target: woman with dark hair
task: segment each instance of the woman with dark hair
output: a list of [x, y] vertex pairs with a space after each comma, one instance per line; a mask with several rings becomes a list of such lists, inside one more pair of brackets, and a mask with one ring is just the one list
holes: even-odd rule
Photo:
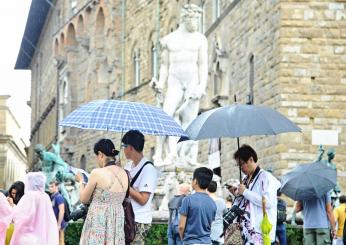
[[83, 182], [83, 177], [79, 172], [76, 176], [76, 181], [80, 183], [80, 199], [82, 203], [86, 204], [91, 201], [81, 235], [80, 244], [96, 244], [121, 245], [125, 245], [124, 222], [124, 210], [122, 204], [128, 188], [128, 177], [126, 173], [121, 167], [117, 158], [119, 151], [115, 150], [114, 144], [108, 139], [101, 139], [94, 145], [94, 152], [96, 156], [98, 167], [92, 170], [87, 184]]
[[21, 181], [17, 181], [13, 183], [9, 189], [8, 194], [8, 195], [7, 199], [10, 204], [12, 207], [18, 204], [19, 200], [21, 199], [24, 194], [24, 188], [25, 186], [23, 182]]

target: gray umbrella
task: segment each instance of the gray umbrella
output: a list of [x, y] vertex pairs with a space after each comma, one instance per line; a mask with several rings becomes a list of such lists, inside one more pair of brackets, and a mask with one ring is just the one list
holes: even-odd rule
[[[187, 139], [196, 140], [226, 137], [237, 138], [238, 142], [238, 149], [239, 147], [239, 137], [243, 136], [264, 135], [274, 135], [286, 132], [299, 132], [302, 130], [280, 113], [266, 106], [248, 105], [236, 104], [231, 105], [218, 108], [205, 112], [200, 115], [190, 124], [186, 130], [186, 132], [189, 138], [185, 137], [181, 137], [180, 141], [189, 140]], [[241, 179], [241, 169], [240, 171], [240, 181]]]
[[318, 162], [313, 163], [298, 165], [295, 169], [283, 176], [281, 182], [282, 184], [281, 189], [282, 193], [283, 193], [294, 200], [307, 200], [322, 197], [326, 193], [335, 187], [337, 180], [337, 174], [336, 170], [324, 163]]
[[264, 106], [250, 105], [235, 104], [233, 105], [217, 108], [203, 113], [194, 120], [188, 127], [186, 131], [190, 139], [195, 140], [207, 139], [211, 138], [230, 137], [235, 138], [243, 136], [264, 135], [274, 135], [286, 132], [299, 132], [302, 130], [280, 113], [268, 107]]

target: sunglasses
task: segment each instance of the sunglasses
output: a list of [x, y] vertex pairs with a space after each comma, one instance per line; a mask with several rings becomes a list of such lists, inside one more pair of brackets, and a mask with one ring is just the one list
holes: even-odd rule
[[125, 148], [128, 147], [128, 144], [126, 144], [122, 143], [121, 146], [121, 148]]

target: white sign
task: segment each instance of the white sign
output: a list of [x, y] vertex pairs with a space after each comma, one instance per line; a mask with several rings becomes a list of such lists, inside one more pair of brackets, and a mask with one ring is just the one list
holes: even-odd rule
[[336, 130], [319, 130], [313, 129], [312, 132], [312, 144], [315, 145], [331, 145], [335, 146], [338, 145], [338, 131]]

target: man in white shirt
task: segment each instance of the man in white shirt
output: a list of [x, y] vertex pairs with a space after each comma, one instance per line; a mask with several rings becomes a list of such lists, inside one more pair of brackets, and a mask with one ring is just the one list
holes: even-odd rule
[[124, 149], [124, 153], [127, 159], [132, 161], [130, 163], [126, 164], [125, 169], [129, 171], [132, 185], [129, 192], [135, 216], [136, 228], [136, 235], [134, 241], [130, 244], [135, 245], [144, 245], [144, 241], [151, 226], [152, 218], [152, 209], [151, 211], [152, 201], [157, 183], [157, 171], [152, 162], [143, 156], [144, 140], [144, 136], [139, 130], [130, 130], [122, 137], [122, 148]]
[[247, 145], [242, 145], [234, 154], [234, 158], [239, 166], [240, 164], [242, 172], [246, 175], [241, 184], [237, 187], [228, 187], [231, 193], [236, 196], [233, 205], [236, 205], [244, 211], [245, 211], [245, 215], [241, 218], [240, 222], [243, 228], [242, 231], [242, 236], [244, 244], [263, 244], [260, 224], [263, 218], [262, 205], [262, 196], [265, 197], [266, 203], [266, 210], [269, 220], [273, 227], [270, 232], [270, 237], [272, 244], [275, 240], [275, 235], [277, 216], [277, 191], [280, 187], [280, 182], [270, 173], [260, 168], [257, 163], [257, 154], [251, 146]]

